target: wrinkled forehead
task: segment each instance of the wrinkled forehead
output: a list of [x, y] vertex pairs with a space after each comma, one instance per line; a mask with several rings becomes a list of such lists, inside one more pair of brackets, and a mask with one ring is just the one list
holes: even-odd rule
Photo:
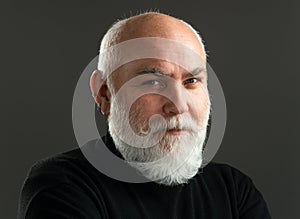
[[191, 48], [177, 41], [172, 40], [164, 38], [152, 37], [145, 38], [138, 38], [125, 41], [110, 47], [106, 49], [100, 54], [99, 53], [98, 70], [103, 72], [106, 78], [113, 72], [120, 67], [126, 64], [137, 60], [146, 59], [157, 59], [173, 63], [179, 66], [189, 72], [194, 72], [195, 69], [205, 69], [206, 63], [205, 55], [198, 53]]

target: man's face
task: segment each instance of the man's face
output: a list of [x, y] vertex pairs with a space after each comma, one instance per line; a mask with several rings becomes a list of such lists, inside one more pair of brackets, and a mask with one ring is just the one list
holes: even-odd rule
[[[114, 93], [116, 93], [123, 87], [122, 92], [123, 102], [133, 96], [140, 96], [131, 104], [129, 113], [130, 119], [130, 124], [135, 133], [140, 134], [140, 131], [147, 131], [149, 128], [149, 121], [152, 115], [161, 115], [164, 119], [169, 119], [173, 117], [178, 118], [183, 115], [187, 115], [197, 123], [200, 127], [206, 127], [206, 119], [209, 108], [209, 97], [207, 87], [207, 74], [204, 66], [200, 66], [191, 72], [189, 72], [177, 65], [163, 60], [153, 59], [144, 59], [128, 63], [119, 68], [112, 76]], [[179, 129], [177, 130], [166, 130], [166, 135], [184, 135], [189, 130]]]
[[[207, 86], [207, 78], [205, 67], [201, 66], [192, 72], [189, 72], [177, 65], [163, 60], [153, 59], [142, 59], [125, 64], [115, 71], [112, 75], [113, 91], [110, 115], [108, 119], [110, 132], [115, 142], [117, 148], [128, 162], [143, 162], [136, 164], [131, 164], [142, 172], [152, 172], [146, 176], [151, 179], [164, 178], [167, 174], [171, 177], [176, 176], [173, 172], [182, 166], [182, 171], [177, 171], [179, 175], [191, 175], [191, 172], [195, 173], [202, 161], [202, 148], [206, 133], [206, 129], [210, 108], [210, 104]], [[173, 181], [186, 180], [186, 176], [181, 179], [168, 179], [164, 184], [177, 183]], [[129, 127], [125, 125], [127, 116], [129, 117]], [[164, 173], [160, 170], [165, 168]], [[189, 161], [185, 160], [190, 157]]]

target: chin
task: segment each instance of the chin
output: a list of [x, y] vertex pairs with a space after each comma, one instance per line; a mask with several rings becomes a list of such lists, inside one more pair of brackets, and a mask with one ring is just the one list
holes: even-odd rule
[[[148, 148], [141, 148], [133, 147], [122, 141], [118, 134], [110, 130], [110, 133], [117, 149], [122, 155], [127, 163], [138, 171], [142, 175], [151, 181], [168, 186], [172, 186], [186, 183], [196, 175], [202, 163], [202, 152], [206, 131], [206, 129], [202, 129], [197, 132], [178, 136], [179, 135], [167, 135], [157, 144]], [[124, 135], [122, 139], [124, 139]]]

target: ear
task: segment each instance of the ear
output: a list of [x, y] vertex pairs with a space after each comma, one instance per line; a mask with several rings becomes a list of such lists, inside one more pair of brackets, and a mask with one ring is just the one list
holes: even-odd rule
[[96, 104], [99, 106], [100, 106], [102, 114], [103, 114], [106, 116], [108, 116], [110, 111], [110, 103], [111, 95], [108, 88], [107, 84], [102, 72], [98, 70], [95, 70], [92, 74], [90, 78], [90, 88], [94, 99]]

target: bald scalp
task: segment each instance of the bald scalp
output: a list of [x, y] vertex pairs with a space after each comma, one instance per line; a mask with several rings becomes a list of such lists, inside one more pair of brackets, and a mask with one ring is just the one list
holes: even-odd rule
[[141, 14], [117, 21], [107, 32], [102, 39], [100, 49], [100, 54], [107, 48], [122, 42], [132, 39], [136, 38], [149, 37], [159, 37], [179, 41], [194, 50], [206, 61], [206, 54], [204, 45], [201, 37], [197, 31], [189, 24], [184, 21], [178, 19], [168, 15], [156, 12], [147, 12], [142, 14]]

